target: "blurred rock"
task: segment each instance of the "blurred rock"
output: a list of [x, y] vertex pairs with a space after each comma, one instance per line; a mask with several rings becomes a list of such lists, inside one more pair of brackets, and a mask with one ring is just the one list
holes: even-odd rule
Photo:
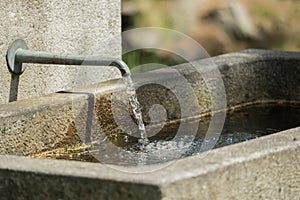
[[[183, 33], [191, 37], [203, 46], [211, 56], [217, 55], [249, 48], [258, 48], [296, 51], [300, 51], [300, 38], [299, 40], [300, 27], [298, 22], [300, 15], [300, 0], [206, 0], [191, 0], [187, 1], [175, 0], [145, 0], [141, 1], [135, 0], [123, 0], [122, 3], [130, 2], [124, 10], [125, 13], [131, 13], [132, 24], [129, 28], [145, 27], [150, 26], [160, 27], [172, 29]], [[177, 41], [169, 48], [174, 49], [179, 48], [186, 52], [193, 52], [193, 47], [186, 43]], [[168, 58], [161, 51], [158, 56], [165, 60]], [[140, 42], [140, 38], [132, 38], [133, 41]], [[193, 53], [188, 54], [193, 56]]]
[[197, 26], [193, 27], [193, 28], [189, 33], [190, 36], [194, 39], [201, 45], [202, 45], [205, 50], [211, 55], [217, 55], [222, 54], [229, 51], [230, 41], [230, 39], [222, 30], [215, 26], [210, 23], [202, 23]]
[[203, 19], [211, 21], [216, 24], [223, 29], [232, 40], [239, 40], [237, 41], [246, 40], [256, 40], [260, 39], [259, 31], [257, 29], [253, 24], [251, 18], [248, 13], [246, 9], [243, 6], [243, 5], [237, 2], [231, 2], [226, 7], [217, 9], [212, 11], [207, 15], [203, 17]]

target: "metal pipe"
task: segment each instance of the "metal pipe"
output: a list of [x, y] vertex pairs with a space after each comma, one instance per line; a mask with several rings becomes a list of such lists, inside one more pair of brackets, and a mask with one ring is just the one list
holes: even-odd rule
[[121, 72], [122, 76], [130, 75], [130, 71], [126, 63], [119, 59], [110, 58], [106, 58], [98, 56], [71, 55], [69, 54], [57, 54], [41, 51], [35, 51], [29, 50], [24, 40], [18, 39], [12, 43], [8, 49], [6, 57], [8, 67], [11, 73], [19, 75], [23, 73], [26, 67], [26, 63], [52, 64], [71, 65], [79, 65], [102, 66], [114, 66], [118, 68]]

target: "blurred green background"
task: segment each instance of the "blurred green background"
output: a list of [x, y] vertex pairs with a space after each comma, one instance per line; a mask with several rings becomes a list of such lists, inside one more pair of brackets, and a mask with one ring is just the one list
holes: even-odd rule
[[[161, 27], [175, 30], [183, 33], [191, 37], [196, 41], [203, 46], [210, 56], [233, 52], [249, 48], [255, 48], [279, 50], [296, 51], [300, 51], [300, 27], [299, 23], [300, 17], [300, 0], [200, 0], [122, 0], [122, 27], [123, 31], [141, 27]], [[158, 63], [168, 65], [174, 65], [184, 62], [184, 60], [169, 52], [163, 52], [160, 50], [137, 50], [123, 55], [123, 59], [132, 67], [148, 63]], [[183, 48], [189, 51], [189, 48], [183, 44], [174, 44], [179, 48]]]

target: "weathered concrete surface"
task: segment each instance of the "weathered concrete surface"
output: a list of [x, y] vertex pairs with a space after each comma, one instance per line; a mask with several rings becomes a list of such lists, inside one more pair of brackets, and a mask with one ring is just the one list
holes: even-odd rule
[[[41, 151], [41, 150], [50, 149], [62, 146], [74, 145], [86, 141], [89, 124], [86, 120], [92, 120], [95, 124], [95, 118], [93, 114], [93, 110], [94, 104], [90, 109], [91, 96], [94, 100], [94, 88], [92, 87], [84, 90], [84, 92], [62, 93], [51, 94], [46, 96], [33, 98], [3, 105], [0, 105], [1, 118], [0, 123], [0, 128], [1, 136], [0, 142], [1, 150], [1, 154], [7, 154], [26, 155]], [[95, 135], [104, 135], [102, 131], [97, 129], [96, 124], [91, 131], [93, 131]], [[102, 95], [101, 89], [106, 91], [106, 86], [97, 91]], [[90, 118], [90, 112], [92, 112], [92, 118]], [[81, 126], [75, 127], [75, 123]]]
[[[237, 144], [224, 147], [173, 162], [157, 171], [140, 174], [125, 173], [115, 170], [115, 166], [111, 166], [92, 163], [35, 159], [4, 155], [0, 156], [0, 196], [5, 199], [21, 197], [32, 199], [58, 198], [85, 199], [240, 199], [300, 199], [300, 127], [293, 129]], [[0, 106], [0, 148], [1, 154], [7, 154], [26, 155], [46, 149], [50, 149], [61, 145], [70, 145], [81, 142], [79, 138], [85, 141], [96, 140], [107, 134], [119, 132], [112, 107], [116, 107], [115, 115], [123, 117], [129, 116], [123, 111], [129, 106], [121, 100], [126, 96], [124, 85], [116, 80], [73, 90], [69, 92], [53, 94], [37, 98], [33, 98]], [[227, 105], [232, 106], [253, 101], [283, 100], [290, 101], [300, 101], [299, 53], [291, 53], [264, 51], [248, 51], [239, 53], [225, 55], [213, 58], [222, 75], [227, 97]], [[142, 106], [147, 110], [154, 103], [160, 102], [167, 111], [168, 120], [181, 117], [176, 98], [169, 93], [168, 89], [160, 87], [156, 84], [144, 84], [151, 79], [152, 83], [163, 78], [165, 82], [175, 83], [174, 88], [183, 86], [172, 75], [158, 71], [147, 74], [148, 80], [143, 74], [136, 77], [137, 84], [141, 86], [138, 92]], [[177, 67], [185, 78], [190, 81], [196, 93], [202, 112], [208, 111], [210, 107], [209, 95], [201, 75], [192, 69], [186, 68], [182, 65]], [[138, 167], [131, 167], [129, 171], [147, 171], [160, 168], [160, 164]], [[207, 60], [198, 61], [202, 67], [209, 67]]]
[[[2, 136], [0, 141], [2, 148], [1, 152], [5, 154], [11, 152], [13, 152], [18, 155], [25, 155], [46, 148], [54, 148], [59, 143], [68, 139], [67, 134], [74, 134], [72, 127], [73, 122], [70, 102], [64, 101], [64, 98], [57, 96], [55, 99], [55, 103], [51, 103], [52, 99], [51, 98], [33, 99], [5, 105], [8, 110], [2, 110], [1, 123], [1, 132]], [[56, 103], [60, 102], [60, 104]]]
[[[221, 82], [217, 79], [213, 88], [215, 99], [217, 106], [213, 109], [224, 109], [223, 104], [227, 107], [235, 106], [239, 104], [258, 101], [271, 101], [275, 100], [282, 101], [300, 101], [300, 78], [298, 75], [300, 72], [300, 53], [277, 52], [258, 50], [252, 50], [252, 52], [244, 52], [219, 56], [212, 59], [196, 61], [197, 64], [195, 68], [185, 64], [173, 67], [181, 73], [177, 74], [167, 70], [158, 70], [137, 75], [132, 79], [136, 82], [138, 98], [142, 106], [143, 119], [145, 120], [146, 124], [150, 123], [149, 111], [154, 104], [161, 104], [166, 110], [167, 120], [179, 119], [207, 112], [212, 109], [212, 93], [208, 89], [207, 83], [204, 77], [207, 79], [207, 73], [211, 78], [218, 77], [213, 75], [217, 71], [209, 69], [215, 67], [219, 69], [221, 76]], [[122, 99], [120, 92], [116, 92], [115, 95], [101, 96], [97, 97], [96, 110], [97, 116], [104, 130], [110, 131], [118, 129], [118, 124], [115, 122], [116, 116], [123, 116], [127, 104], [112, 104], [111, 101], [120, 101], [116, 98]], [[130, 117], [120, 117], [125, 124], [130, 124]], [[198, 109], [190, 100], [195, 98], [195, 95], [199, 105]], [[187, 80], [192, 88], [192, 92], [187, 91]], [[189, 116], [183, 116], [182, 111], [183, 106]], [[129, 130], [135, 130], [136, 127], [130, 126]], [[179, 104], [179, 98], [183, 99], [183, 103]], [[114, 113], [112, 109], [118, 109], [119, 112]], [[106, 125], [110, 125], [106, 130]], [[174, 91], [180, 91], [176, 94]], [[224, 88], [224, 93], [221, 92]]]
[[[58, 198], [85, 199], [205, 199], [209, 200], [218, 199], [222, 200], [231, 199], [299, 199], [300, 195], [300, 127], [241, 143], [228, 146], [213, 150], [206, 153], [178, 160], [159, 170], [149, 173], [138, 174], [126, 173], [116, 170], [112, 166], [93, 163], [87, 163], [71, 161], [45, 160], [11, 156], [0, 156], [0, 192], [3, 199], [22, 197], [32, 199]], [[141, 168], [148, 170], [160, 167], [149, 165]], [[135, 167], [130, 169], [139, 171], [141, 167]]]
[[[181, 160], [175, 163], [182, 171], [173, 169], [178, 176], [169, 184], [165, 186], [162, 193], [169, 199], [181, 199], [186, 197], [192, 199], [281, 199], [299, 199], [300, 195], [300, 168], [299, 164], [300, 158], [299, 154], [300, 148], [299, 135], [300, 129], [297, 128], [251, 141], [218, 149], [217, 151], [213, 150], [204, 157], [193, 157]], [[185, 171], [186, 177], [181, 176]]]
[[[150, 199], [161, 199], [161, 192], [157, 185], [150, 185], [146, 183], [139, 183], [137, 179], [135, 182], [123, 179], [123, 174], [116, 174], [119, 178], [120, 182], [116, 182], [113, 177], [114, 177], [115, 171], [104, 166], [100, 165], [94, 165], [90, 163], [71, 162], [65, 161], [59, 162], [48, 160], [35, 160], [22, 157], [6, 156], [0, 156], [0, 178], [1, 184], [0, 191], [2, 199], [16, 199], [20, 198], [31, 199]], [[16, 169], [12, 169], [13, 165]]]
[[[131, 118], [124, 85], [120, 79], [88, 86], [68, 92], [53, 94], [46, 96], [24, 100], [0, 106], [0, 154], [7, 154], [26, 155], [64, 145], [72, 145], [82, 142], [98, 141], [106, 135], [114, 134], [118, 138], [118, 134], [124, 132], [134, 132], [137, 128]], [[227, 106], [234, 106], [246, 102], [275, 100], [300, 101], [300, 76], [299, 53], [290, 53], [266, 51], [254, 51], [229, 54], [213, 58], [214, 63], [219, 69], [222, 75], [226, 93]], [[171, 73], [163, 71], [155, 71], [134, 77], [138, 86], [138, 97], [143, 109], [143, 114], [147, 124], [151, 123], [147, 113], [153, 104], [159, 103], [165, 107], [168, 121], [190, 116], [182, 116], [181, 106], [178, 102], [178, 97], [169, 89], [157, 83], [172, 85], [173, 90], [181, 91], [180, 96], [186, 100], [196, 95], [201, 110], [196, 109], [189, 101], [185, 101], [185, 111], [193, 116], [210, 110], [211, 98], [202, 75], [193, 69], [181, 65], [176, 67], [182, 74], [175, 76]], [[187, 79], [191, 83], [194, 93], [186, 92], [182, 87]], [[204, 60], [198, 61], [199, 67], [210, 68], [210, 62]], [[222, 93], [217, 92], [216, 96], [224, 97]], [[218, 91], [220, 85], [216, 84], [215, 90]], [[178, 78], [184, 76], [184, 80]], [[137, 140], [133, 136], [131, 140]], [[122, 140], [118, 141], [122, 146]]]
[[120, 4], [120, 0], [84, 0], [80, 1], [74, 0], [38, 0], [34, 1], [22, 0], [11, 1], [9, 0], [2, 0], [0, 3], [1, 10], [0, 15], [1, 20], [0, 27], [0, 104], [8, 103], [10, 99], [15, 99], [18, 84], [18, 99], [25, 99], [31, 97], [52, 93], [64, 89], [68, 89], [81, 84], [88, 84], [115, 78], [121, 76], [117, 69], [107, 67], [87, 68], [68, 66], [27, 65], [26, 71], [19, 79], [19, 83], [12, 79], [7, 67], [5, 58], [8, 47], [15, 39], [20, 38], [24, 39], [31, 50], [36, 50], [60, 53], [85, 54], [93, 54], [107, 56], [111, 56], [117, 58], [121, 57], [121, 40], [120, 35], [121, 29]]

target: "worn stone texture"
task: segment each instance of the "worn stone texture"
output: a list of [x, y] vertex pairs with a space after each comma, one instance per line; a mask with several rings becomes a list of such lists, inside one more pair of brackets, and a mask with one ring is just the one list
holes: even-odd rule
[[0, 104], [4, 104], [9, 102], [9, 96], [18, 93], [18, 99], [25, 99], [31, 97], [52, 93], [60, 90], [72, 88], [79, 85], [88, 84], [115, 78], [120, 76], [119, 70], [109, 67], [100, 66], [85, 68], [87, 67], [41, 65], [28, 64], [26, 70], [19, 78], [19, 83], [12, 81], [12, 77], [7, 68], [5, 57], [8, 47], [15, 39], [20, 38], [24, 39], [31, 50], [47, 51], [57, 53], [82, 54], [88, 54], [108, 56], [118, 59], [121, 55], [121, 44], [120, 33], [121, 29], [120, 4], [120, 0], [87, 0], [79, 1], [73, 0], [69, 1], [49, 0], [38, 0], [34, 1], [22, 0], [11, 1], [7, 0], [2, 0], [0, 3], [1, 10], [0, 15], [1, 20], [0, 27]]
[[186, 178], [180, 175], [164, 187], [162, 192], [167, 199], [205, 199], [209, 200], [214, 199], [268, 199], [299, 199], [300, 195], [300, 168], [299, 164], [300, 158], [299, 128], [296, 128], [276, 134], [260, 138], [260, 139], [234, 145], [211, 151], [205, 156], [193, 157], [176, 162], [176, 165], [181, 166], [182, 173], [186, 169]]
[[[47, 198], [96, 199], [233, 199], [300, 199], [300, 135], [300, 127], [284, 131], [245, 142], [227, 146], [165, 164], [132, 167], [125, 169], [132, 172], [151, 171], [151, 173], [134, 174], [122, 172], [115, 166], [79, 162], [35, 159], [4, 155], [0, 156], [0, 193], [4, 199], [8, 198], [21, 197], [33, 199]], [[69, 145], [88, 140], [98, 140], [106, 134], [119, 133], [116, 117], [128, 117], [127, 109], [128, 105], [123, 101], [126, 96], [125, 88], [122, 81], [115, 80], [82, 87], [69, 91], [23, 100], [0, 106], [0, 154], [25, 155], [63, 145]], [[249, 50], [243, 52], [214, 57], [213, 61], [221, 72], [226, 92], [227, 106], [236, 106], [242, 103], [257, 101], [300, 101], [299, 53], [278, 52], [270, 51]], [[170, 119], [181, 117], [174, 96], [171, 96], [168, 89], [157, 85], [158, 81], [174, 83], [176, 77], [158, 71], [148, 74], [135, 76], [134, 80], [141, 86], [138, 90], [138, 98], [143, 108], [147, 110], [152, 105], [159, 102], [164, 105]], [[189, 80], [195, 91], [199, 90], [197, 97], [202, 112], [208, 111], [210, 107], [209, 96], [205, 87], [205, 83], [197, 71], [181, 66], [175, 66], [185, 78]], [[199, 60], [199, 66], [204, 68], [209, 66], [205, 60]], [[175, 83], [174, 88], [182, 89], [182, 83]], [[114, 114], [112, 110], [115, 105], [116, 109]], [[218, 85], [214, 88], [218, 91]], [[161, 169], [156, 171], [152, 169]]]
[[[0, 156], [0, 193], [4, 199], [20, 197], [35, 199], [48, 198], [83, 199], [205, 199], [209, 200], [254, 199], [300, 199], [300, 164], [300, 142], [299, 127], [246, 142], [223, 147], [201, 154], [177, 160], [161, 167], [159, 165], [134, 167], [129, 170], [143, 170], [152, 172], [139, 174], [120, 171], [113, 166], [96, 163], [88, 163], [72, 161], [36, 159], [4, 155]], [[160, 169], [155, 171], [152, 169]]]
[[[86, 142], [98, 141], [106, 135], [115, 136], [117, 144], [122, 146], [123, 142], [118, 136], [125, 132], [132, 136], [133, 142], [139, 137], [131, 134], [138, 130], [133, 120], [132, 113], [129, 108], [128, 97], [124, 84], [120, 79], [111, 81], [82, 87], [68, 92], [52, 94], [11, 103], [6, 105], [0, 105], [0, 154], [7, 154], [26, 155], [64, 145], [72, 145], [81, 141]], [[300, 78], [299, 53], [292, 53], [265, 51], [255, 51], [253, 52], [244, 52], [220, 56], [212, 59], [221, 73], [226, 93], [226, 97], [218, 90], [221, 85], [217, 84], [214, 88], [218, 100], [225, 100], [225, 106], [231, 107], [244, 103], [259, 101], [300, 101], [300, 94]], [[147, 125], [155, 124], [150, 120], [149, 111], [154, 104], [160, 104], [165, 108], [168, 121], [194, 116], [211, 111], [211, 93], [208, 92], [206, 83], [203, 79], [203, 74], [184, 65], [174, 66], [182, 74], [175, 76], [167, 71], [155, 71], [133, 77], [133, 79], [139, 87], [137, 91], [139, 101], [142, 107], [143, 117]], [[188, 80], [193, 89], [192, 93], [185, 90], [184, 81]], [[206, 60], [198, 61], [199, 67], [208, 67]], [[195, 97], [199, 104], [198, 108], [188, 100]], [[166, 137], [158, 133], [154, 137]], [[179, 97], [184, 101], [178, 104]], [[184, 117], [183, 112], [190, 114]], [[171, 89], [163, 86], [169, 85]], [[181, 80], [180, 76], [185, 78]]]
[[[120, 183], [108, 177], [113, 176], [116, 171], [105, 166], [97, 164], [92, 166], [88, 163], [63, 161], [59, 162], [48, 160], [35, 160], [19, 157], [10, 158], [5, 156], [0, 156], [0, 180], [1, 184], [0, 191], [2, 199], [72, 199], [76, 200], [83, 199], [125, 199], [132, 200], [149, 199], [149, 200], [161, 198], [161, 192], [159, 186], [141, 182], [132, 182], [128, 178], [128, 181], [122, 178], [122, 176], [127, 174], [117, 173], [120, 179]], [[97, 174], [101, 175], [103, 171], [107, 174], [100, 179]], [[10, 168], [13, 166], [17, 167], [14, 169]], [[46, 173], [47, 168], [51, 170]], [[6, 161], [8, 165], [2, 163]], [[67, 173], [59, 173], [64, 171]], [[83, 172], [83, 176], [79, 174]]]

